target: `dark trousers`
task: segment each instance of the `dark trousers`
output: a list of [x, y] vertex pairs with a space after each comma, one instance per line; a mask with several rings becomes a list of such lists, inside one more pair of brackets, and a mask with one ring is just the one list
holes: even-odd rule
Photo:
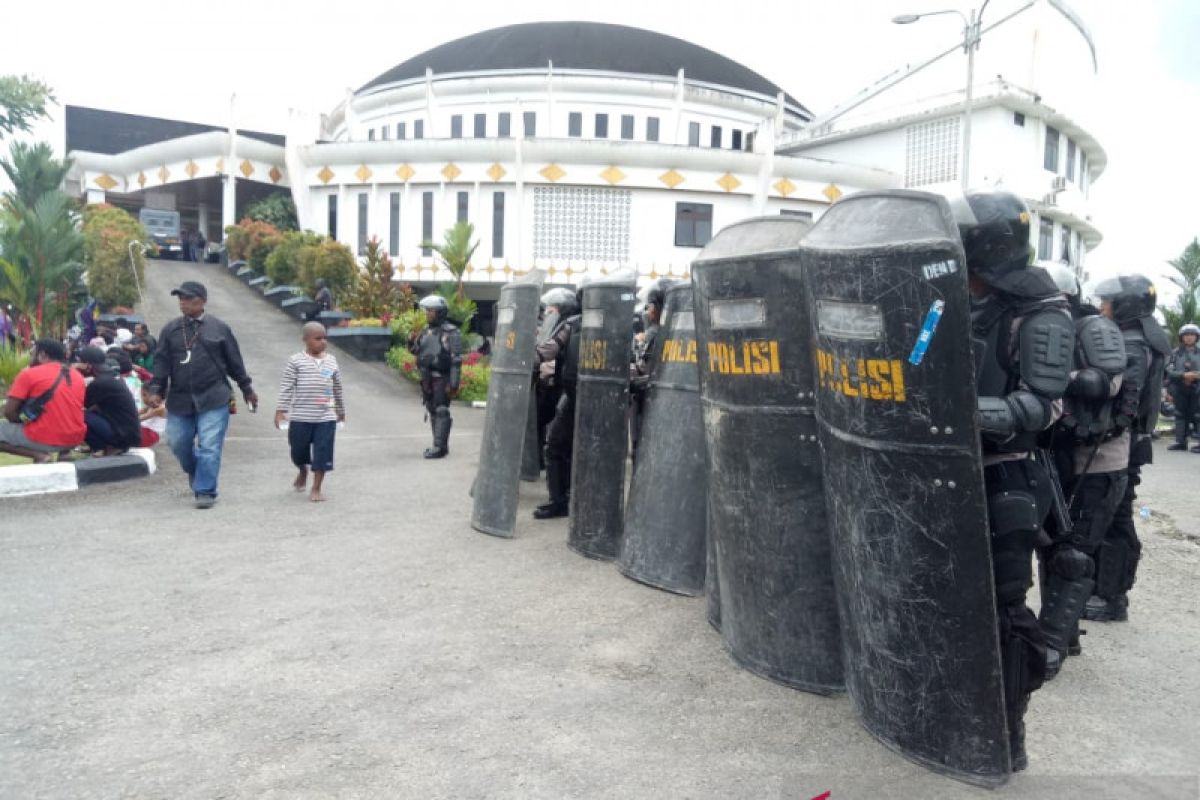
[[1196, 437], [1200, 436], [1196, 429], [1200, 412], [1200, 395], [1195, 384], [1189, 386], [1180, 381], [1171, 381], [1171, 392], [1175, 407], [1175, 438], [1178, 443], [1186, 444], [1189, 435]]
[[89, 410], [85, 412], [86, 433], [85, 440], [90, 450], [96, 452], [109, 448], [127, 449], [130, 445], [119, 442], [116, 433], [107, 419], [97, 412]]
[[561, 395], [561, 389], [557, 387], [549, 387], [536, 383], [535, 388], [535, 396], [537, 416], [537, 425], [539, 464], [540, 468], [545, 468], [545, 448], [547, 443], [548, 429], [556, 413], [558, 401]]
[[1134, 524], [1133, 507], [1136, 496], [1136, 486], [1140, 484], [1140, 465], [1129, 469], [1125, 489], [1115, 507], [1111, 522], [1100, 546], [1097, 557], [1096, 594], [1107, 600], [1112, 600], [1129, 591], [1134, 584], [1142, 547]]
[[314, 472], [331, 472], [334, 467], [334, 446], [336, 430], [336, 421], [314, 422], [290, 421], [288, 431], [288, 441], [290, 446], [292, 463], [299, 467], [310, 466]]
[[575, 398], [573, 392], [564, 392], [559, 400], [554, 417], [547, 428], [547, 484], [550, 503], [565, 505], [570, 501], [571, 472], [575, 418]]
[[434, 449], [448, 450], [448, 439], [452, 424], [452, 420], [449, 408], [450, 400], [448, 392], [449, 387], [447, 377], [434, 374], [422, 378], [421, 385], [424, 405], [429, 413]]
[[1036, 617], [1026, 604], [1026, 594], [1032, 583], [1032, 558], [1042, 526], [1049, 511], [1052, 497], [1048, 475], [1041, 466], [1029, 459], [999, 463], [986, 467], [984, 473], [987, 495], [998, 618], [997, 622], [1001, 649], [1006, 712], [1012, 737], [1023, 741], [1023, 719], [1030, 694], [1042, 686], [1046, 673], [1046, 644]]

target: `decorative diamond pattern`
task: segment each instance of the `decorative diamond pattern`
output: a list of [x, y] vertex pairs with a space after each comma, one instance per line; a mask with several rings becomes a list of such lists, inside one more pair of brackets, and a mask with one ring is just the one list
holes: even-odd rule
[[787, 197], [794, 193], [797, 187], [788, 178], [784, 177], [773, 184], [773, 188], [783, 197]]
[[164, 165], [158, 170], [157, 175], [161, 183], [166, 183], [170, 176], [170, 172]]
[[215, 165], [216, 171], [219, 175], [225, 172], [225, 163], [223, 158], [218, 158]]
[[567, 174], [559, 165], [552, 163], [542, 168], [539, 172], [543, 177], [552, 182], [556, 182]]
[[534, 186], [534, 258], [552, 259], [556, 261], [628, 261], [630, 248], [631, 191], [624, 189], [566, 186]]
[[102, 189], [106, 191], [110, 190], [119, 184], [114, 178], [113, 178], [107, 174], [103, 174], [94, 179], [94, 183]]
[[324, 184], [328, 184], [335, 176], [335, 173], [331, 171], [328, 166], [323, 166], [317, 175], [318, 179]]
[[488, 169], [486, 174], [495, 182], [499, 181], [507, 174], [505, 169], [499, 163], [493, 163]]
[[441, 173], [447, 181], [452, 182], [462, 174], [462, 170], [453, 163], [452, 162], [447, 164], [442, 168]]
[[717, 180], [717, 184], [727, 192], [731, 192], [736, 189], [741, 185], [741, 181], [731, 174], [727, 172]]
[[659, 180], [669, 188], [673, 189], [684, 182], [685, 178], [678, 172], [674, 169], [671, 169], [659, 176]]
[[365, 165], [361, 165], [355, 172], [355, 175], [361, 183], [367, 182], [372, 176], [372, 171]]
[[283, 176], [283, 174], [277, 166], [272, 166], [269, 175], [273, 183], [278, 183]]
[[844, 194], [836, 184], [831, 183], [822, 190], [822, 194], [828, 199], [830, 203], [836, 202]]
[[139, 172], [137, 180], [139, 187], [144, 188], [147, 181], [147, 179], [144, 172]]
[[415, 171], [409, 164], [405, 163], [398, 168], [395, 172], [396, 176], [403, 182], [407, 182], [412, 178], [415, 173]]
[[609, 166], [599, 174], [600, 176], [611, 185], [615, 185], [621, 182], [626, 177], [625, 173], [615, 166]]
[[245, 160], [239, 165], [239, 169], [245, 178], [249, 178], [253, 174], [255, 170], [252, 164], [248, 160]]
[[185, 172], [190, 179], [194, 179], [199, 170], [198, 165], [194, 161], [190, 159], [185, 167]]

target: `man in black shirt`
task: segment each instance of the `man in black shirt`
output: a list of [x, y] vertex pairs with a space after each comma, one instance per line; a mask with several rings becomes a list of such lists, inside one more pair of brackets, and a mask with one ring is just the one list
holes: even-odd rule
[[85, 440], [93, 455], [113, 455], [122, 453], [140, 444], [140, 422], [136, 405], [126, 384], [118, 375], [113, 365], [106, 361], [106, 354], [97, 347], [84, 347], [79, 354], [80, 361], [86, 366], [86, 372], [94, 378], [85, 391], [84, 406], [87, 429]]
[[182, 316], [171, 321], [161, 331], [154, 361], [154, 376], [148, 387], [150, 406], [160, 405], [165, 397], [168, 412], [167, 435], [171, 449], [188, 476], [197, 508], [211, 508], [215, 503], [222, 450], [233, 399], [227, 376], [238, 385], [250, 410], [256, 411], [258, 399], [245, 368], [236, 339], [228, 325], [205, 311], [208, 290], [198, 282], [186, 281], [170, 293], [178, 297]]

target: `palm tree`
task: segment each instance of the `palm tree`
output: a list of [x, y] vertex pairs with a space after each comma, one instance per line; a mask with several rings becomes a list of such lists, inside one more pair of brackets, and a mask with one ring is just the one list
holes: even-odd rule
[[1163, 308], [1164, 317], [1170, 334], [1173, 339], [1177, 336], [1177, 331], [1183, 324], [1196, 322], [1198, 318], [1198, 292], [1200, 292], [1200, 242], [1195, 237], [1178, 258], [1168, 261], [1178, 274], [1169, 276], [1169, 280], [1181, 289], [1181, 295], [1175, 308]]
[[0, 167], [7, 175], [14, 187], [13, 191], [5, 194], [6, 200], [20, 202], [32, 208], [41, 196], [48, 192], [61, 189], [71, 163], [70, 158], [59, 161], [54, 157], [52, 148], [45, 142], [30, 144], [14, 140], [10, 146], [9, 160], [0, 159]]
[[437, 253], [442, 264], [456, 279], [456, 296], [460, 299], [464, 296], [463, 285], [463, 276], [480, 242], [470, 243], [475, 230], [472, 224], [464, 221], [460, 221], [444, 232], [444, 241], [441, 245], [426, 241], [421, 243], [422, 249], [431, 248]]
[[60, 323], [69, 313], [69, 297], [71, 289], [78, 281], [82, 271], [83, 237], [78, 225], [78, 218], [72, 199], [56, 190], [45, 193], [31, 206], [10, 197], [6, 199], [6, 207], [0, 237], [5, 255], [10, 263], [0, 273], [0, 294], [22, 310], [38, 336], [44, 330], [48, 304], [56, 305]]

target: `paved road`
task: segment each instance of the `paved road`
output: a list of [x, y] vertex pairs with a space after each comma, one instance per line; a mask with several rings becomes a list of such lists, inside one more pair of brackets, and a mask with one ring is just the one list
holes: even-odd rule
[[343, 357], [349, 416], [323, 506], [294, 495], [284, 439], [269, 424], [279, 370], [298, 345], [299, 328], [218, 268], [163, 262], [149, 266], [147, 314], [156, 329], [175, 312], [167, 291], [181, 279], [201, 279], [210, 287], [210, 311], [234, 325], [265, 408], [257, 416], [239, 412], [231, 427], [218, 507], [194, 511], [181, 472], [162, 448], [159, 474], [144, 481], [56, 496], [0, 501], [0, 797], [514, 797], [813, 797], [830, 790], [833, 797], [1196, 797], [1196, 783], [1168, 777], [1196, 773], [1200, 758], [1200, 641], [1196, 617], [1200, 550], [1183, 535], [1199, 533], [1192, 500], [1199, 456], [1163, 453], [1143, 492], [1153, 525], [1170, 535], [1147, 535], [1147, 554], [1128, 625], [1093, 628], [1065, 676], [1035, 697], [1028, 724], [1032, 767], [996, 795], [935, 777], [887, 751], [862, 730], [845, 698], [823, 699], [775, 686], [733, 666], [704, 620], [703, 602], [649, 590], [567, 550], [563, 521], [536, 524], [527, 517], [542, 488], [524, 484], [519, 538], [505, 542], [470, 531], [468, 491], [478, 450], [482, 414], [457, 408], [450, 459], [428, 463], [419, 458], [429, 436], [415, 390], [383, 369]]

